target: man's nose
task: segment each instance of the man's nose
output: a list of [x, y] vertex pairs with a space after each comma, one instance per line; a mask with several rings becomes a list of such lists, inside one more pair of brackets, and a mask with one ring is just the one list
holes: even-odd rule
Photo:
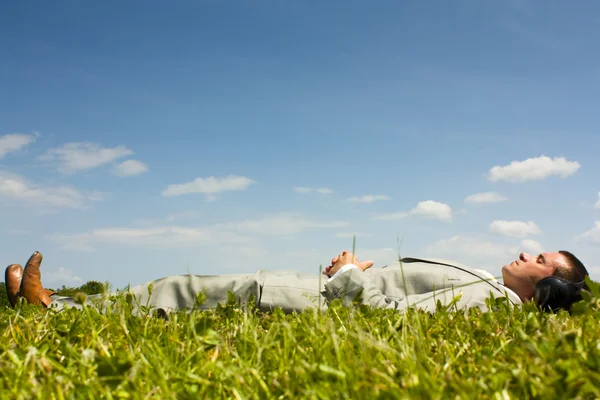
[[520, 252], [520, 258], [523, 262], [527, 262], [530, 258], [530, 255], [527, 253], [522, 252], [521, 254]]

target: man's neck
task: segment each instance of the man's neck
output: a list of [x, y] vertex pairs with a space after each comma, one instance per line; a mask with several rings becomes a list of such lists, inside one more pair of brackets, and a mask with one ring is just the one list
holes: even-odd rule
[[515, 295], [524, 303], [532, 300], [534, 296], [534, 292], [529, 293], [529, 291], [528, 290], [525, 294], [523, 290], [519, 290], [519, 288], [515, 288], [510, 286], [503, 283], [502, 284], [503, 286], [509, 290]]

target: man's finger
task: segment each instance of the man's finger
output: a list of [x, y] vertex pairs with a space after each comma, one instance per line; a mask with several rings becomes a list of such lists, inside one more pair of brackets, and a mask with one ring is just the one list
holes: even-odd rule
[[371, 268], [374, 264], [375, 263], [371, 260], [367, 260], [367, 261], [362, 262], [363, 267], [363, 271], [364, 270]]

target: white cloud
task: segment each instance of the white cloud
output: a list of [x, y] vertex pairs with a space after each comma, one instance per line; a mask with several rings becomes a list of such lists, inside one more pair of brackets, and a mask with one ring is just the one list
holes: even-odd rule
[[167, 215], [166, 217], [159, 218], [155, 218], [147, 219], [149, 218], [135, 220], [134, 223], [138, 225], [148, 226], [157, 225], [171, 224], [177, 221], [182, 221], [180, 220], [188, 221], [197, 218], [200, 214], [196, 211], [188, 210]]
[[483, 192], [481, 193], [477, 193], [469, 196], [465, 199], [465, 203], [471, 204], [475, 204], [494, 203], [506, 201], [508, 200], [508, 198], [499, 194], [495, 192]]
[[34, 135], [20, 134], [7, 134], [0, 137], [0, 158], [2, 158], [7, 154], [11, 152], [15, 152], [20, 150], [36, 140]]
[[281, 237], [300, 233], [312, 229], [340, 228], [350, 223], [343, 221], [322, 221], [286, 214], [274, 216], [258, 219], [216, 224], [211, 226], [199, 227], [168, 225], [140, 228], [118, 227], [97, 229], [82, 233], [68, 234], [57, 234], [52, 236], [62, 249], [74, 251], [94, 251], [98, 243], [107, 243], [156, 248], [193, 248], [199, 246], [247, 245], [255, 243], [260, 239], [256, 235]]
[[492, 242], [488, 240], [472, 236], [457, 235], [448, 239], [444, 239], [427, 246], [423, 250], [424, 253], [431, 257], [454, 259], [459, 262], [463, 262], [460, 259], [468, 255], [472, 257], [481, 258], [487, 257], [494, 258], [504, 258], [514, 253], [515, 248], [502, 244]]
[[147, 165], [140, 161], [136, 160], [127, 160], [123, 162], [116, 165], [113, 170], [114, 174], [120, 177], [125, 177], [137, 175], [141, 174], [149, 170], [148, 169]]
[[376, 201], [387, 200], [391, 199], [390, 198], [390, 197], [386, 195], [365, 195], [361, 196], [354, 196], [347, 198], [347, 201], [351, 202], [366, 203], [372, 203]]
[[108, 198], [112, 196], [110, 193], [103, 192], [99, 191], [93, 191], [88, 193], [87, 192], [86, 196], [89, 201], [96, 202], [106, 201]]
[[33, 184], [16, 175], [0, 172], [0, 197], [46, 206], [57, 208], [65, 207], [70, 208], [82, 209], [86, 208], [87, 203], [93, 201], [102, 201], [106, 196], [99, 192], [83, 193], [73, 187], [64, 185], [52, 187]]
[[[370, 260], [374, 261], [374, 267], [381, 267], [398, 261], [398, 253], [397, 249], [389, 248], [364, 248], [356, 247], [356, 257], [362, 261], [366, 260]], [[350, 247], [349, 251], [353, 250]]]
[[523, 161], [514, 161], [505, 166], [494, 166], [489, 170], [488, 179], [493, 182], [498, 181], [505, 181], [511, 183], [519, 183], [527, 181], [544, 179], [554, 175], [564, 178], [571, 176], [578, 171], [581, 166], [578, 162], [569, 161], [562, 157], [551, 158], [546, 156], [541, 156], [536, 158], [530, 158]]
[[231, 232], [224, 232], [209, 228], [199, 228], [180, 226], [162, 226], [147, 228], [124, 228], [120, 227], [114, 228], [96, 229], [85, 233], [52, 235], [52, 238], [65, 250], [86, 252], [95, 250], [95, 246], [99, 243], [108, 243], [134, 246], [166, 249], [171, 248], [192, 248], [198, 246], [212, 246], [224, 244], [245, 244], [251, 242], [251, 238], [244, 237]]
[[301, 187], [297, 186], [293, 188], [294, 191], [298, 193], [312, 193], [325, 194], [329, 194], [333, 193], [332, 189], [324, 187], [317, 188], [305, 187]]
[[379, 220], [393, 220], [402, 219], [412, 215], [411, 212], [393, 212], [395, 213], [391, 213], [378, 215], [372, 218]]
[[577, 237], [578, 241], [579, 240], [585, 241], [592, 244], [600, 244], [600, 221], [596, 221], [593, 228], [585, 232]]
[[358, 239], [358, 237], [368, 237], [372, 236], [371, 234], [358, 232], [340, 232], [335, 234], [335, 236], [339, 238], [353, 238], [355, 235]]
[[317, 220], [303, 217], [291, 214], [279, 214], [281, 215], [267, 217], [260, 219], [250, 219], [238, 222], [216, 225], [219, 227], [246, 233], [266, 235], [290, 235], [297, 234], [310, 229], [321, 228], [336, 228], [348, 226], [350, 222], [344, 221], [328, 220]]
[[62, 250], [76, 252], [95, 252], [96, 248], [91, 244], [92, 238], [86, 234], [81, 234], [79, 235], [53, 235], [51, 236], [56, 242]]
[[[514, 246], [493, 242], [480, 237], [458, 235], [447, 239], [441, 240], [423, 248], [422, 251], [425, 257], [440, 258], [455, 261], [477, 269], [484, 269], [490, 272], [498, 278], [501, 274], [501, 267], [515, 260], [518, 256], [518, 246]], [[402, 256], [411, 256], [404, 253]]]
[[491, 223], [489, 228], [490, 232], [501, 235], [506, 236], [519, 238], [523, 238], [527, 236], [536, 235], [542, 233], [541, 229], [532, 221], [522, 222], [524, 221], [514, 221], [496, 220]]
[[113, 228], [114, 229], [99, 229], [92, 232], [95, 237], [105, 242], [127, 243], [141, 245], [151, 243], [157, 246], [162, 247], [183, 246], [203, 243], [208, 244], [233, 243], [247, 243], [250, 239], [238, 235], [230, 232], [220, 232], [210, 228], [198, 228], [179, 226], [170, 226], [166, 227], [162, 227], [143, 229]]
[[217, 193], [227, 191], [242, 191], [247, 189], [252, 184], [256, 183], [255, 181], [243, 176], [231, 175], [223, 178], [217, 178], [212, 176], [207, 178], [197, 178], [191, 182], [180, 184], [172, 184], [160, 193], [164, 196], [176, 196], [194, 193], [202, 193], [207, 195], [209, 199], [215, 199], [210, 195]]
[[418, 202], [417, 206], [408, 212], [399, 212], [381, 215], [374, 217], [375, 219], [384, 220], [392, 220], [405, 218], [413, 215], [422, 216], [428, 218], [439, 219], [439, 220], [448, 222], [452, 221], [452, 208], [446, 204], [430, 200]]
[[[332, 249], [324, 251], [315, 249], [304, 249], [297, 251], [286, 252], [280, 255], [277, 259], [278, 262], [288, 265], [296, 260], [301, 260], [297, 269], [306, 270], [306, 266], [323, 264], [323, 267], [330, 264], [331, 257], [338, 255], [343, 250], [352, 251], [352, 246], [349, 247], [342, 247], [338, 249]], [[364, 248], [357, 246], [355, 250], [355, 255], [360, 261], [371, 260], [374, 262], [374, 267], [383, 267], [387, 265], [398, 261], [398, 253], [396, 249], [388, 248]]]
[[538, 242], [534, 240], [528, 239], [526, 239], [521, 241], [520, 245], [520, 249], [524, 252], [530, 253], [533, 254], [539, 254], [544, 252], [544, 249], [542, 245]]
[[596, 209], [600, 209], [600, 191], [599, 194], [599, 199], [595, 204], [594, 206]]
[[46, 153], [39, 157], [40, 160], [54, 162], [58, 163], [59, 172], [68, 173], [95, 168], [123, 157], [133, 154], [134, 152], [122, 145], [112, 148], [104, 148], [94, 143], [81, 142], [77, 143], [69, 143], [57, 148], [49, 149]]
[[82, 278], [76, 275], [70, 270], [63, 267], [61, 267], [57, 270], [53, 270], [45, 271], [43, 276], [45, 287], [53, 287], [56, 289], [60, 286], [64, 285], [67, 286], [80, 286], [83, 282]]
[[432, 218], [439, 219], [443, 221], [452, 221], [452, 211], [451, 207], [446, 204], [434, 201], [429, 200], [418, 203], [417, 207], [410, 212], [414, 215], [419, 215]]

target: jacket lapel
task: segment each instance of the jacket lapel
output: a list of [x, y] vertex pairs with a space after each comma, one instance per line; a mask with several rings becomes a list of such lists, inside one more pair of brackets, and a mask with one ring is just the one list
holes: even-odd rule
[[418, 262], [442, 265], [453, 268], [459, 269], [474, 276], [487, 283], [499, 292], [504, 296], [507, 292], [510, 301], [517, 304], [522, 303], [520, 299], [517, 295], [506, 287], [498, 283], [495, 279], [493, 280], [474, 269], [458, 262], [451, 260], [436, 258], [420, 258], [406, 257], [399, 260], [403, 263], [409, 264], [411, 263]]

